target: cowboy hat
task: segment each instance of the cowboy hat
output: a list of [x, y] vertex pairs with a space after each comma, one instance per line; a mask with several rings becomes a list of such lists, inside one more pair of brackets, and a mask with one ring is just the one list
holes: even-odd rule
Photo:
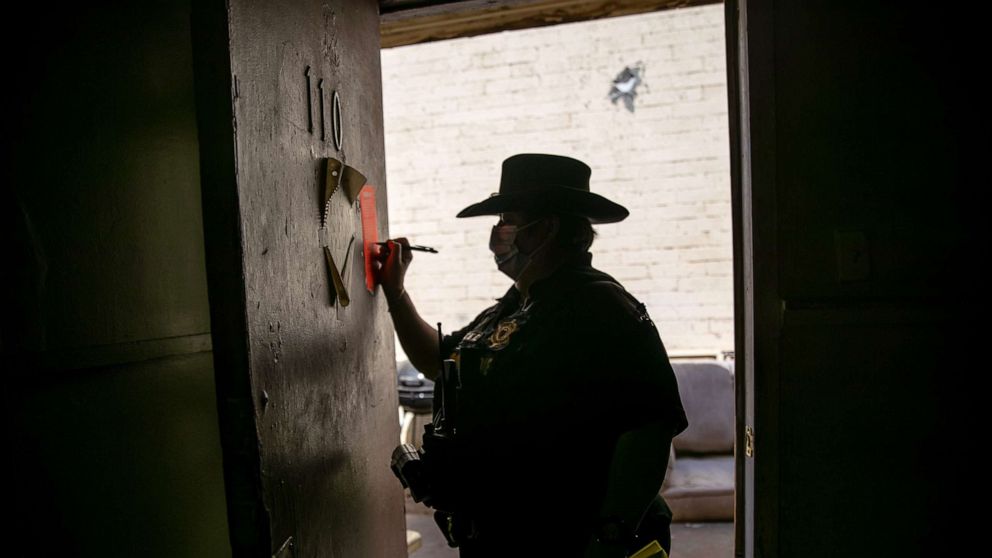
[[593, 224], [621, 222], [630, 212], [624, 207], [589, 191], [590, 167], [581, 161], [569, 157], [545, 154], [519, 154], [507, 158], [503, 163], [499, 191], [483, 201], [470, 205], [456, 215], [460, 218], [485, 215], [495, 215], [506, 212], [521, 212], [543, 214], [553, 213], [568, 214], [586, 217]]

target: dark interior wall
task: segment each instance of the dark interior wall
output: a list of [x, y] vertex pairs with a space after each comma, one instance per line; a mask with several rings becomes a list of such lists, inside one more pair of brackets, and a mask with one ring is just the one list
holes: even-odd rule
[[[36, 35], [31, 55], [15, 56], [25, 45], [7, 44], [8, 54], [14, 55], [16, 132], [5, 139], [13, 162], [13, 202], [25, 212], [38, 240], [34, 250], [45, 263], [40, 308], [45, 335], [24, 341], [33, 348], [66, 349], [205, 333], [209, 327], [198, 182], [197, 134], [193, 98], [188, 9], [180, 2], [156, 2], [143, 9], [128, 7], [43, 15], [46, 32]], [[17, 338], [17, 332], [5, 332], [4, 338]]]
[[9, 457], [15, 464], [16, 520], [19, 535], [12, 539], [14, 556], [230, 556], [211, 358], [209, 351], [74, 371], [44, 384], [21, 388], [16, 396], [14, 449]]
[[108, 5], [20, 6], [15, 25], [19, 32], [4, 35], [9, 126], [5, 134], [4, 240], [11, 256], [3, 266], [5, 319], [2, 326], [3, 371], [9, 441], [8, 464], [14, 483], [17, 536], [10, 539], [16, 555], [223, 556], [229, 553], [213, 373], [200, 200], [198, 151], [188, 2], [179, 0]]
[[754, 220], [774, 220], [770, 229], [760, 222], [754, 226], [771, 234], [756, 237], [754, 267], [769, 280], [756, 282], [759, 300], [755, 368], [757, 547], [759, 556], [830, 556], [838, 553], [871, 556], [918, 556], [956, 542], [953, 534], [938, 530], [949, 522], [951, 483], [955, 433], [967, 425], [953, 425], [946, 412], [961, 397], [950, 392], [971, 374], [963, 357], [974, 340], [960, 310], [972, 281], [964, 245], [966, 221], [961, 203], [966, 182], [961, 166], [962, 117], [972, 110], [954, 88], [969, 52], [958, 41], [965, 32], [946, 12], [862, 1], [853, 6], [830, 2], [761, 2], [751, 2], [750, 54], [754, 75], [772, 76], [752, 87], [755, 171]]

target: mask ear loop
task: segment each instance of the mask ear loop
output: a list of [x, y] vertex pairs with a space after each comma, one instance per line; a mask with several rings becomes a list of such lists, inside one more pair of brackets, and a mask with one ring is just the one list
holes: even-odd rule
[[[517, 232], [517, 226], [513, 225], [504, 225], [501, 218], [498, 223], [492, 227], [490, 238], [490, 249], [493, 245], [493, 239], [498, 238], [501, 240], [501, 244], [510, 246], [510, 250], [502, 256], [495, 257], [495, 261], [498, 266], [512, 259], [518, 255], [519, 251], [516, 245], [515, 240]], [[506, 241], [508, 236], [509, 242]]]
[[[511, 260], [517, 256], [523, 254], [531, 258], [534, 254], [543, 249], [547, 246], [551, 239], [547, 239], [542, 245], [536, 248], [529, 254], [525, 254], [520, 251], [516, 243], [517, 234], [521, 231], [531, 226], [544, 220], [549, 217], [541, 217], [530, 222], [524, 225], [500, 225], [499, 223], [492, 228], [500, 227], [507, 228], [512, 227], [513, 239], [510, 243], [511, 249], [505, 256], [495, 259], [497, 266]], [[556, 222], [553, 234], [558, 231], [558, 223]], [[530, 266], [530, 261], [525, 268]], [[502, 223], [502, 217], [499, 222]]]
[[514, 227], [514, 241], [516, 237], [516, 234], [525, 229], [530, 227], [535, 224], [545, 219], [544, 218], [540, 218], [523, 225], [504, 225], [504, 227]]
[[[556, 235], [560, 228], [557, 219], [554, 223], [554, 227], [549, 236], [542, 244], [526, 255], [530, 257], [539, 252], [546, 247], [547, 247], [552, 238]], [[551, 217], [552, 216], [547, 216], [535, 220], [525, 225], [520, 229], [517, 230], [517, 232], [538, 222], [542, 221]], [[514, 237], [514, 247], [516, 247], [516, 242], [515, 244], [516, 237]]]
[[[524, 265], [516, 279], [518, 281], [525, 276], [528, 269], [532, 267], [535, 255], [549, 247], [555, 234], [561, 229], [559, 225], [556, 221], [552, 232], [544, 242], [533, 250], [528, 254], [525, 254], [517, 249], [515, 241], [513, 245], [514, 250], [525, 255], [528, 259], [527, 263]], [[524, 305], [530, 306], [529, 295], [525, 300]], [[536, 220], [532, 223], [543, 220], [547, 217]]]
[[502, 236], [506, 236], [508, 234], [512, 234], [509, 244], [511, 248], [510, 252], [503, 257], [496, 260], [497, 266], [508, 261], [520, 253], [516, 243], [517, 234], [521, 231], [543, 220], [542, 218], [523, 225], [510, 225], [502, 224], [502, 219], [494, 226], [490, 236], [497, 234], [496, 233], [499, 228]]

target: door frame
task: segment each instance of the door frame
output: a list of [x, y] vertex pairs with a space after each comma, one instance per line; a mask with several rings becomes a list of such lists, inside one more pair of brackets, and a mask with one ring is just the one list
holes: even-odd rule
[[766, 0], [725, 0], [725, 10], [733, 233], [734, 286], [736, 424], [735, 461], [735, 557], [777, 556], [778, 494], [778, 369], [782, 306], [778, 283], [775, 108], [772, 4]]
[[[780, 333], [782, 304], [778, 286], [777, 221], [775, 174], [775, 128], [773, 4], [767, 0], [724, 0], [732, 211], [735, 347], [735, 557], [748, 558], [777, 555], [778, 449], [778, 341]], [[676, 2], [661, 0], [640, 1], [611, 12], [610, 6], [591, 7], [581, 0], [564, 1], [506, 2], [495, 8], [487, 2], [461, 0], [435, 5], [410, 3], [408, 8], [381, 1], [383, 47], [389, 47], [533, 27], [713, 3], [721, 0], [695, 0]], [[755, 460], [760, 446], [762, 461]], [[549, 19], [550, 9], [556, 17]], [[753, 451], [748, 455], [749, 442]]]

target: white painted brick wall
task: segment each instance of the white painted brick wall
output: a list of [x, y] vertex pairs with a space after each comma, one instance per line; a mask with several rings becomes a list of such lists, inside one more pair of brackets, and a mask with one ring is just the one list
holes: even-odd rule
[[[519, 152], [544, 152], [574, 156], [592, 166], [592, 189], [630, 208], [631, 216], [622, 223], [594, 227], [600, 234], [593, 246], [593, 265], [616, 277], [636, 296], [645, 302], [671, 354], [733, 350], [733, 294], [727, 103], [723, 5], [712, 5], [387, 49], [382, 54], [390, 234], [439, 248], [440, 255], [417, 253], [407, 278], [407, 289], [428, 323], [442, 322], [446, 332], [462, 326], [506, 291], [511, 282], [496, 269], [487, 247], [492, 218], [455, 219], [456, 212], [497, 190], [501, 160]], [[607, 99], [612, 80], [623, 68], [641, 61], [646, 68], [633, 113]]]

